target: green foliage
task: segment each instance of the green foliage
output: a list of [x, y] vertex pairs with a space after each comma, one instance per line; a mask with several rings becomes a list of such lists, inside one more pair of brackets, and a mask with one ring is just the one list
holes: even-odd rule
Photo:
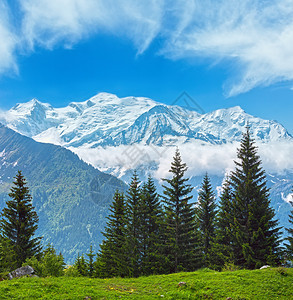
[[221, 271], [224, 272], [231, 272], [236, 271], [240, 269], [240, 267], [236, 265], [232, 262], [228, 263], [227, 261], [222, 268]]
[[[287, 258], [292, 261], [293, 261], [293, 210], [291, 210], [289, 217], [289, 223], [292, 225], [291, 228], [286, 228], [287, 233], [288, 231], [288, 236], [286, 240], [289, 242], [285, 244], [286, 246], [286, 250]], [[291, 200], [290, 204], [293, 206], [293, 202]]]
[[87, 276], [89, 275], [88, 264], [84, 256], [85, 255], [79, 256], [79, 254], [74, 264], [74, 266], [76, 269], [80, 277], [81, 276]]
[[195, 270], [198, 266], [197, 243], [195, 233], [196, 229], [195, 224], [195, 212], [192, 206], [189, 202], [192, 198], [191, 192], [193, 187], [186, 183], [189, 179], [183, 177], [187, 169], [186, 164], [183, 163], [178, 149], [177, 148], [169, 171], [172, 175], [172, 179], [162, 179], [169, 185], [163, 185], [164, 190], [164, 194], [163, 198], [165, 211], [165, 252], [169, 262], [169, 268], [168, 273], [177, 272], [181, 270]]
[[200, 239], [200, 247], [203, 254], [203, 267], [211, 267], [213, 263], [214, 258], [213, 246], [215, 241], [216, 221], [216, 209], [215, 196], [211, 186], [210, 180], [207, 173], [203, 180], [202, 186], [199, 193], [198, 201], [196, 211], [196, 219], [198, 226], [199, 233]]
[[140, 267], [139, 262], [141, 254], [141, 243], [140, 239], [141, 235], [141, 216], [142, 212], [141, 199], [141, 191], [139, 185], [140, 183], [136, 171], [135, 171], [132, 177], [129, 189], [127, 193], [126, 200], [126, 234], [127, 238], [125, 241], [126, 251], [128, 258], [128, 262], [126, 262], [128, 266], [128, 276], [135, 277], [139, 276], [140, 272]]
[[216, 242], [214, 246], [215, 250], [214, 261], [215, 268], [219, 270], [225, 265], [231, 263], [231, 261], [234, 261], [232, 247], [232, 238], [231, 240], [232, 232], [233, 217], [232, 210], [232, 194], [231, 185], [228, 178], [224, 181], [222, 193], [220, 197], [219, 206], [216, 218]]
[[265, 264], [277, 264], [280, 260], [280, 228], [277, 227], [274, 210], [270, 207], [269, 192], [266, 186], [265, 172], [261, 167], [261, 161], [258, 155], [254, 140], [250, 136], [249, 127], [243, 136], [240, 147], [237, 154], [239, 161], [235, 161], [236, 169], [232, 174], [231, 179], [231, 185], [233, 189], [232, 212], [233, 221], [232, 240], [233, 253], [235, 256], [235, 263], [246, 268], [258, 268]]
[[88, 258], [88, 273], [89, 277], [94, 277], [94, 257], [96, 256], [93, 252], [92, 245], [90, 245], [90, 249], [88, 254], [87, 252], [86, 254]]
[[[206, 269], [191, 273], [179, 273], [167, 275], [160, 275], [135, 278], [113, 278], [107, 279], [63, 277], [57, 278], [52, 277], [42, 278], [22, 278], [17, 280], [5, 281], [0, 283], [0, 290], [1, 300], [20, 299], [26, 300], [37, 299], [112, 299], [140, 299], [144, 300], [163, 299], [173, 300], [188, 299], [256, 299], [260, 300], [275, 299], [293, 299], [292, 283], [293, 277], [293, 269], [287, 269], [287, 276], [280, 275], [274, 268], [262, 270], [242, 270], [230, 272], [217, 272]], [[187, 283], [183, 288], [178, 287], [178, 283], [183, 281]]]
[[53, 276], [57, 277], [65, 275], [64, 274], [64, 269], [65, 265], [62, 254], [57, 255], [55, 250], [52, 245], [49, 244], [46, 249], [42, 252], [39, 259], [38, 260], [35, 256], [27, 259], [24, 264], [25, 265], [29, 265], [33, 267], [36, 272], [37, 275], [41, 277]]
[[113, 201], [110, 207], [110, 213], [107, 219], [104, 235], [105, 239], [101, 245], [101, 249], [97, 260], [95, 263], [95, 267], [98, 277], [124, 276], [128, 275], [127, 263], [126, 246], [126, 241], [125, 237], [126, 233], [126, 225], [125, 214], [126, 208], [124, 195], [116, 191], [114, 196]]
[[9, 240], [13, 250], [16, 253], [15, 258], [17, 267], [20, 267], [25, 261], [28, 258], [38, 255], [41, 249], [40, 242], [41, 237], [33, 237], [38, 227], [38, 217], [32, 205], [32, 198], [26, 185], [26, 181], [21, 172], [22, 171], [18, 171], [9, 194], [10, 200], [6, 202], [7, 207], [3, 208], [2, 218], [0, 222], [0, 226], [3, 238]]
[[64, 276], [69, 277], [79, 277], [81, 276], [78, 271], [75, 265], [67, 265], [64, 270]]
[[[62, 252], [66, 263], [73, 264], [78, 253], [86, 253], [91, 243], [95, 253], [98, 249], [98, 245], [103, 241], [101, 232], [104, 228], [109, 207], [116, 189], [122, 192], [128, 188], [126, 184], [113, 176], [103, 173], [79, 159], [79, 157], [70, 151], [61, 147], [50, 144], [38, 143], [11, 130], [0, 124], [0, 153], [5, 149], [7, 166], [1, 169], [0, 202], [1, 211], [9, 198], [7, 194], [11, 185], [11, 179], [16, 173], [18, 168], [25, 174], [33, 200], [33, 205], [39, 217], [37, 236], [43, 236], [42, 245], [52, 243], [57, 250]], [[17, 166], [13, 166], [17, 160]]]
[[9, 272], [17, 268], [17, 263], [16, 254], [13, 248], [13, 246], [10, 240], [6, 238], [5, 238], [0, 235], [0, 272]]
[[143, 184], [141, 192], [141, 215], [140, 220], [141, 262], [140, 271], [141, 275], [159, 274], [164, 272], [165, 264], [165, 258], [163, 254], [163, 244], [162, 242], [163, 232], [162, 228], [163, 224], [163, 213], [161, 205], [158, 194], [156, 192], [156, 188], [153, 180], [149, 175], [147, 182]]
[[288, 276], [288, 273], [286, 268], [282, 267], [278, 267], [277, 269], [276, 267], [276, 272], [282, 276]]

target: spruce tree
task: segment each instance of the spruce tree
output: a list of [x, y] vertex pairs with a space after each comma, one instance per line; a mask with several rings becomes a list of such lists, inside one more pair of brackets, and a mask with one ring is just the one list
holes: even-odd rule
[[217, 214], [217, 240], [220, 244], [228, 246], [232, 245], [231, 244], [231, 227], [233, 223], [232, 210], [232, 195], [231, 184], [228, 178], [224, 181], [222, 192], [220, 197], [218, 213]]
[[193, 188], [187, 183], [188, 179], [183, 177], [187, 169], [186, 164], [183, 163], [178, 149], [177, 148], [169, 171], [172, 175], [172, 179], [162, 179], [169, 185], [163, 185], [164, 190], [163, 193], [164, 194], [163, 198], [165, 209], [165, 233], [166, 255], [169, 261], [169, 272], [177, 272], [183, 270], [190, 271], [195, 269], [198, 265], [197, 265], [195, 229], [195, 212], [192, 206], [194, 204], [189, 203], [192, 198], [191, 192]]
[[243, 134], [240, 147], [237, 154], [238, 161], [235, 161], [236, 169], [232, 174], [231, 179], [231, 185], [233, 189], [233, 229], [232, 233], [233, 243], [232, 241], [236, 264], [249, 269], [257, 268], [265, 264], [275, 264], [279, 261], [280, 247], [279, 249], [280, 239], [280, 229], [276, 220], [274, 220], [275, 216], [274, 210], [270, 207], [269, 191], [266, 185], [266, 180], [265, 173], [261, 166], [261, 161], [257, 153], [257, 149], [249, 131], [249, 127], [247, 127], [246, 133]]
[[80, 256], [79, 253], [74, 264], [75, 268], [76, 266], [77, 271], [80, 276], [88, 276], [88, 263], [87, 263], [85, 258], [84, 255]]
[[163, 215], [162, 208], [160, 202], [153, 179], [149, 175], [147, 182], [143, 184], [141, 192], [141, 216], [140, 220], [141, 244], [141, 274], [144, 275], [158, 274], [163, 272], [164, 261], [162, 239], [162, 227]]
[[[293, 211], [292, 209], [289, 215], [289, 221], [292, 226], [290, 227], [292, 228], [286, 228], [287, 233], [288, 231], [288, 236], [286, 240], [289, 242], [284, 245], [286, 245], [286, 249], [287, 255], [290, 260], [293, 260]], [[291, 200], [290, 204], [293, 206], [293, 202]]]
[[232, 241], [231, 240], [231, 230], [233, 225], [232, 206], [232, 191], [229, 177], [224, 181], [222, 192], [220, 197], [216, 219], [216, 234], [215, 255], [216, 253], [215, 262], [216, 268], [220, 269], [227, 263], [231, 263], [234, 261], [233, 257], [233, 253], [231, 245]]
[[213, 247], [215, 240], [216, 213], [216, 209], [215, 196], [207, 173], [204, 177], [202, 185], [199, 194], [197, 206], [196, 211], [196, 218], [198, 226], [200, 236], [200, 240], [201, 248], [203, 255], [203, 265], [206, 267], [211, 267], [213, 262]]
[[6, 206], [3, 210], [1, 222], [1, 229], [3, 238], [9, 240], [16, 255], [16, 264], [19, 268], [26, 259], [39, 254], [41, 250], [40, 237], [34, 237], [36, 231], [38, 227], [38, 217], [32, 205], [32, 198], [29, 192], [25, 179], [20, 170], [18, 172], [8, 197], [12, 198], [6, 202]]
[[125, 214], [126, 210], [125, 201], [124, 195], [116, 191], [114, 196], [113, 201], [110, 207], [110, 213], [107, 219], [104, 235], [105, 239], [101, 245], [101, 248], [98, 259], [98, 268], [97, 272], [100, 277], [108, 277], [119, 276], [123, 277], [127, 275], [126, 266], [127, 262], [125, 252]]
[[92, 245], [90, 245], [90, 249], [88, 254], [87, 252], [86, 254], [88, 258], [88, 273], [89, 277], [94, 277], [94, 260], [95, 254], [94, 254], [92, 249]]
[[141, 256], [141, 216], [142, 212], [141, 201], [141, 190], [139, 186], [140, 184], [136, 171], [134, 171], [131, 181], [130, 186], [127, 193], [126, 200], [126, 237], [127, 235], [126, 244], [126, 251], [128, 255], [128, 276], [133, 277], [139, 277], [141, 270], [140, 271], [141, 263], [140, 265]]

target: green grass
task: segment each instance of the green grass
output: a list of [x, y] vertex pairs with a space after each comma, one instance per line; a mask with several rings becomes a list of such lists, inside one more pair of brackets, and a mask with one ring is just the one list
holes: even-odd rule
[[[275, 269], [256, 270], [252, 271], [243, 270], [231, 272], [218, 272], [205, 270], [189, 273], [181, 273], [166, 275], [143, 277], [135, 279], [123, 279], [119, 278], [105, 279], [75, 278], [71, 277], [47, 278], [23, 278], [0, 282], [0, 299], [84, 299], [89, 296], [93, 299], [185, 299], [225, 299], [229, 297], [233, 299], [293, 299], [293, 269], [286, 269], [285, 272], [275, 268]], [[182, 281], [186, 282], [186, 286], [180, 287], [177, 284]]]

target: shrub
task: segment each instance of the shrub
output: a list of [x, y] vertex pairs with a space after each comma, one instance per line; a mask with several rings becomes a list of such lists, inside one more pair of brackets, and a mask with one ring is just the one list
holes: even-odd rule
[[276, 269], [277, 273], [278, 273], [283, 276], [287, 276], [288, 274], [286, 268], [282, 267], [279, 267]]
[[81, 276], [78, 271], [75, 265], [71, 266], [73, 265], [68, 265], [70, 266], [66, 266], [66, 268], [64, 270], [64, 276], [71, 277], [77, 277]]
[[41, 253], [40, 260], [35, 257], [34, 257], [27, 259], [24, 265], [29, 265], [33, 267], [37, 275], [41, 277], [53, 276], [58, 277], [64, 275], [64, 267], [65, 265], [63, 257], [61, 254], [57, 255], [55, 250], [52, 245], [49, 244], [45, 250]]
[[225, 263], [221, 271], [223, 272], [228, 271], [236, 271], [240, 269], [241, 268], [233, 263]]

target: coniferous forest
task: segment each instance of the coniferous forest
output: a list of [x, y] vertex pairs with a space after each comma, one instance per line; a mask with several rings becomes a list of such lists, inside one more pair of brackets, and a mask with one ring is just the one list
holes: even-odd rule
[[[163, 194], [159, 196], [151, 175], [145, 183], [140, 181], [135, 171], [128, 190], [125, 194], [117, 190], [113, 198], [103, 235], [104, 239], [98, 253], [94, 253], [90, 244], [88, 253], [80, 253], [72, 266], [66, 266], [61, 253], [50, 244], [41, 249], [41, 237], [34, 236], [38, 225], [38, 217], [31, 202], [31, 196], [24, 177], [20, 171], [16, 176], [6, 206], [2, 211], [0, 225], [0, 272], [5, 273], [24, 265], [31, 265], [39, 276], [83, 276], [104, 278], [109, 277], [136, 277], [157, 274], [167, 274], [206, 268], [220, 271], [225, 268], [238, 269], [257, 269], [264, 265], [279, 266], [293, 259], [293, 227], [283, 229], [278, 226], [274, 211], [270, 205], [270, 195], [266, 183], [265, 171], [262, 167], [255, 143], [247, 126], [238, 151], [234, 171], [227, 175], [222, 187], [222, 191], [218, 203], [207, 172], [203, 178], [199, 193], [198, 199], [192, 199], [192, 188], [186, 176], [187, 166], [182, 160], [179, 149], [175, 152], [170, 168], [168, 178], [162, 179]], [[287, 239], [282, 241], [282, 234], [285, 229], [289, 235]], [[293, 224], [293, 210], [288, 220]]]

